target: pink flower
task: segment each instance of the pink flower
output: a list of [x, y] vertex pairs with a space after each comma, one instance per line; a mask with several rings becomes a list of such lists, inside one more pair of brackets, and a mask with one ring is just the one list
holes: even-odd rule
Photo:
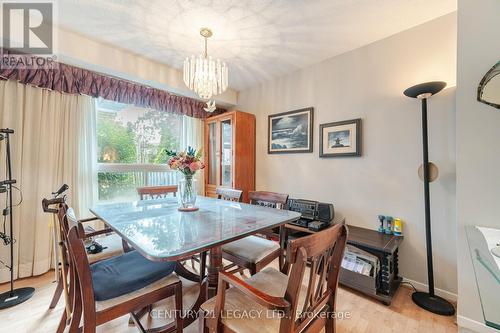
[[197, 151], [191, 148], [186, 151], [180, 152], [174, 155], [172, 152], [168, 152], [170, 157], [167, 162], [171, 170], [177, 170], [187, 175], [191, 174], [191, 175], [195, 174], [198, 170], [203, 169], [206, 167], [204, 163], [201, 159], [202, 156], [201, 149]]
[[192, 162], [191, 164], [190, 162], [189, 168], [191, 171], [192, 172], [196, 172], [199, 168], [200, 170], [200, 166], [198, 162]]

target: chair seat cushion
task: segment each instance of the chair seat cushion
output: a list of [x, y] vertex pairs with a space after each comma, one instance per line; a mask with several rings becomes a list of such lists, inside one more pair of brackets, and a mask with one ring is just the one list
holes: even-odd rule
[[251, 263], [256, 263], [260, 261], [275, 251], [279, 250], [280, 248], [279, 244], [273, 241], [265, 239], [261, 237], [255, 236], [249, 236], [239, 240], [226, 244], [222, 246], [222, 251], [234, 256], [242, 258]]
[[103, 246], [103, 251], [99, 253], [93, 254], [88, 254], [88, 259], [91, 264], [101, 260], [107, 259], [113, 257], [120, 255], [124, 253], [123, 248], [122, 242], [122, 238], [116, 234], [112, 234], [98, 237], [94, 238], [96, 242]]
[[123, 303], [139, 297], [172, 284], [180, 282], [180, 280], [176, 274], [173, 273], [143, 288], [134, 291], [130, 293], [126, 294], [110, 299], [103, 301], [96, 301], [96, 311], [101, 311]]
[[144, 257], [137, 251], [132, 251], [120, 256], [100, 261], [90, 266], [91, 270], [95, 301], [101, 301], [106, 300], [130, 293], [145, 287], [169, 275], [174, 271], [176, 262], [154, 262], [149, 260]]
[[[257, 303], [235, 288], [231, 288], [226, 291], [225, 303], [223, 308], [222, 323], [235, 332], [244, 333], [274, 333], [279, 332], [280, 322], [280, 314], [274, 313]], [[288, 276], [271, 267], [267, 267], [244, 281], [261, 291], [273, 296], [284, 297], [288, 281]], [[214, 297], [202, 304], [200, 308], [209, 313], [206, 318], [214, 318], [211, 314], [214, 309], [216, 298]], [[302, 309], [308, 288], [302, 284], [297, 309], [299, 313]], [[251, 316], [235, 315], [244, 313], [251, 314], [261, 314], [259, 318], [255, 319]]]

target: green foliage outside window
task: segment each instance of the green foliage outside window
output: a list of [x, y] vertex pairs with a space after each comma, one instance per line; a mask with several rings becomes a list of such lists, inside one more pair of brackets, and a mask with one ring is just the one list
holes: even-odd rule
[[[120, 123], [112, 119], [101, 114], [98, 114], [98, 119], [97, 138], [99, 150], [98, 163], [108, 163], [111, 161], [117, 163], [136, 163], [136, 149], [134, 141], [134, 135], [131, 129], [123, 127]], [[120, 196], [130, 191], [131, 186], [134, 184], [134, 175], [131, 173], [106, 173], [98, 172], [99, 195], [99, 199], [106, 200], [110, 199], [114, 196]]]
[[[182, 123], [181, 116], [169, 113], [126, 106], [115, 112], [107, 110], [101, 111], [98, 104], [97, 125], [98, 163], [144, 163], [165, 164], [169, 158], [165, 153], [166, 149], [172, 150], [179, 149], [180, 136]], [[144, 172], [125, 172], [121, 173], [111, 172], [98, 172], [98, 190], [99, 200], [108, 200], [122, 197], [124, 198], [133, 196], [137, 186], [156, 185], [158, 184], [144, 184]], [[118, 115], [122, 112], [127, 114], [121, 118]]]

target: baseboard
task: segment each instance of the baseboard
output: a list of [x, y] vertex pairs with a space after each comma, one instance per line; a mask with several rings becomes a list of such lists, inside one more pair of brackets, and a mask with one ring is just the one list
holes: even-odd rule
[[457, 323], [459, 327], [459, 332], [464, 332], [487, 333], [500, 333], [498, 332], [500, 331], [493, 328], [485, 325], [485, 324], [460, 315], [457, 315]]
[[[435, 288], [435, 294], [448, 300], [453, 302], [457, 302], [458, 297], [457, 294], [444, 290], [443, 289]], [[428, 285], [409, 279], [403, 277], [403, 282], [407, 282], [412, 284], [418, 291], [428, 291]]]

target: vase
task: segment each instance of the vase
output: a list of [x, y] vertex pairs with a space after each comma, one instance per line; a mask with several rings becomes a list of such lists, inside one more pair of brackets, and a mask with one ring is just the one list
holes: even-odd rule
[[197, 181], [193, 179], [193, 175], [184, 175], [184, 179], [179, 180], [178, 187], [180, 208], [186, 209], [190, 209], [195, 208], [195, 206], [197, 195], [196, 183]]

